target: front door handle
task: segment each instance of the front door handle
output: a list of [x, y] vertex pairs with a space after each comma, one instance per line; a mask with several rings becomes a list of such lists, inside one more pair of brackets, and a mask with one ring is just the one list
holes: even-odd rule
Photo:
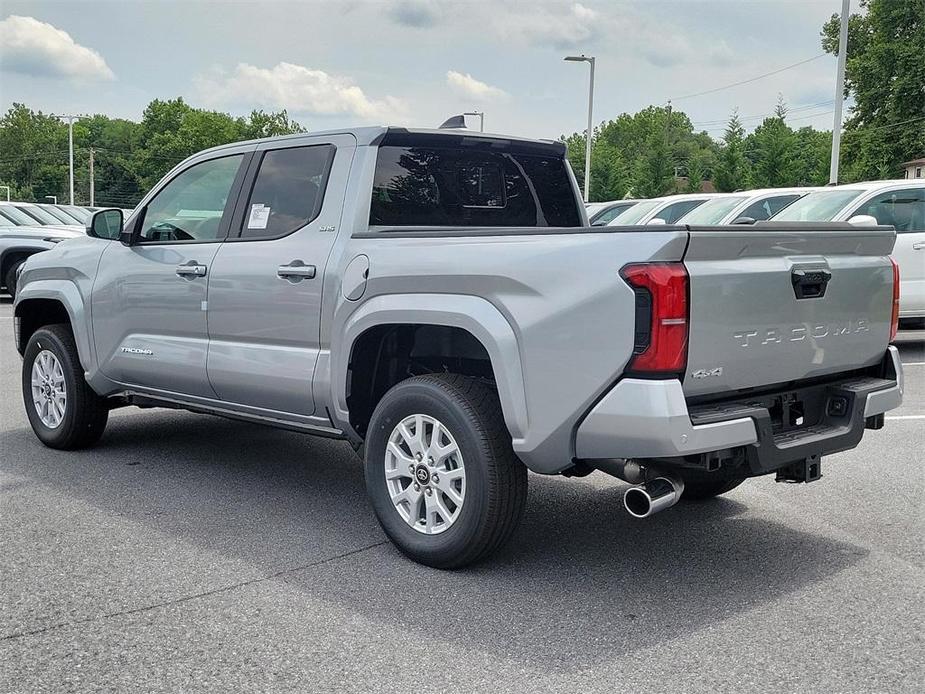
[[277, 272], [278, 278], [287, 279], [293, 281], [299, 281], [303, 279], [311, 279], [315, 277], [317, 268], [313, 265], [306, 265], [300, 260], [294, 260], [288, 265], [279, 266]]
[[206, 275], [207, 271], [207, 266], [198, 264], [194, 261], [190, 261], [192, 262], [176, 267], [176, 275], [184, 277], [202, 277]]
[[914, 243], [912, 247], [914, 251], [915, 250], [921, 250], [925, 249], [925, 242], [917, 242], [919, 243]]

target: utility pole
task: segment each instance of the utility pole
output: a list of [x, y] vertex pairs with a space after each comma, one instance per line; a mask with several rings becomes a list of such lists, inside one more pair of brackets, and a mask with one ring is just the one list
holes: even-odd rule
[[840, 150], [844, 95], [845, 67], [847, 50], [848, 24], [850, 0], [842, 0], [842, 8], [840, 22], [840, 35], [837, 59], [837, 73], [835, 95], [835, 109], [832, 136], [832, 145], [829, 183], [836, 185], [838, 181]]
[[564, 58], [565, 61], [576, 62], [588, 62], [590, 66], [589, 87], [588, 114], [588, 120], [586, 134], [585, 179], [584, 182], [584, 202], [589, 202], [590, 182], [591, 146], [592, 138], [594, 73], [595, 65], [595, 57], [582, 54], [579, 56], [568, 56]]
[[91, 146], [89, 149], [89, 191], [90, 205], [91, 207], [95, 206], [94, 185], [94, 150]]
[[74, 170], [73, 129], [73, 125], [74, 121], [84, 117], [79, 115], [61, 114], [55, 117], [68, 120], [69, 137], [69, 184], [70, 204], [74, 206]]

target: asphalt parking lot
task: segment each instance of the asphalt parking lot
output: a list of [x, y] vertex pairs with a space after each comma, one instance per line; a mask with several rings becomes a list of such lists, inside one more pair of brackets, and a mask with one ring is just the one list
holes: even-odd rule
[[360, 460], [342, 443], [187, 413], [126, 409], [115, 412], [100, 447], [76, 454], [45, 450], [34, 437], [23, 413], [9, 299], [0, 300], [0, 692], [150, 691], [679, 692], [751, 691], [913, 692], [925, 681], [925, 331], [903, 334], [900, 344], [906, 368], [906, 399], [881, 431], [868, 432], [859, 449], [825, 459], [823, 480], [809, 485], [776, 485], [770, 477], [751, 481], [717, 501], [682, 505], [645, 521], [633, 520], [622, 508], [623, 483], [599, 474], [577, 480], [532, 476], [527, 514], [511, 545], [489, 564], [451, 574], [409, 563], [386, 542], [365, 500]]

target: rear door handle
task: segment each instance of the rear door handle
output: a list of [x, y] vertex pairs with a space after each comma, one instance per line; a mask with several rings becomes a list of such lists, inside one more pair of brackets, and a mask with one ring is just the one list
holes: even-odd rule
[[914, 243], [912, 247], [914, 251], [915, 250], [921, 250], [925, 249], [925, 242], [917, 242], [919, 243]]
[[306, 265], [300, 260], [294, 260], [288, 265], [279, 266], [277, 273], [278, 277], [294, 281], [299, 281], [303, 279], [311, 279], [315, 277], [317, 268], [313, 265]]
[[207, 273], [207, 266], [198, 264], [194, 261], [187, 264], [178, 266], [175, 273], [179, 276], [188, 277], [204, 277]]

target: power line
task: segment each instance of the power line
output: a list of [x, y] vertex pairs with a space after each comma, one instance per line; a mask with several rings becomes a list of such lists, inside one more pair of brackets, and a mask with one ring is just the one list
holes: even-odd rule
[[734, 87], [750, 83], [785, 71], [808, 63], [820, 59], [828, 54], [822, 53], [807, 59], [748, 79], [696, 93], [689, 94], [677, 97], [672, 97], [671, 101], [675, 101], [710, 94]]
[[[787, 117], [792, 113], [796, 113], [809, 110], [823, 106], [828, 106], [834, 103], [834, 100], [830, 100], [791, 108], [787, 108]], [[692, 122], [692, 126], [717, 125], [727, 125], [729, 118], [721, 119]], [[739, 121], [744, 121], [761, 120], [768, 117], [774, 116], [775, 112], [745, 116], [739, 116]]]

